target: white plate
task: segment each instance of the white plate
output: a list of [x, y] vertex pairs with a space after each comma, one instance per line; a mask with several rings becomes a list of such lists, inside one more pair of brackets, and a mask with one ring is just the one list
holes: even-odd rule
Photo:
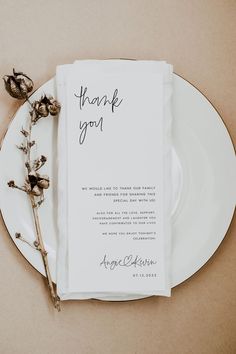
[[[174, 81], [173, 114], [174, 118], [173, 129], [174, 148], [179, 158], [182, 168], [182, 187], [180, 199], [173, 216], [172, 288], [182, 282], [196, 272], [213, 254], [223, 239], [228, 228], [234, 211], [236, 196], [235, 190], [236, 173], [235, 154], [233, 146], [227, 131], [219, 115], [209, 102], [198, 90], [185, 80], [175, 74]], [[19, 186], [24, 180], [24, 173], [23, 154], [16, 147], [22, 140], [21, 128], [25, 126], [28, 115], [28, 106], [26, 102], [17, 112], [7, 132], [3, 142], [0, 157], [0, 194], [1, 212], [7, 228], [15, 244], [27, 260], [40, 272], [44, 274], [43, 266], [40, 254], [25, 243], [15, 238], [15, 233], [20, 232], [28, 240], [34, 241], [34, 228], [30, 206], [24, 193], [9, 188], [6, 183], [13, 178]], [[43, 236], [49, 255], [49, 262], [54, 282], [56, 278], [56, 249], [57, 239], [56, 216], [57, 197], [56, 192], [56, 164], [57, 160], [56, 147], [57, 119], [50, 117], [41, 120], [33, 130], [33, 137], [37, 142], [38, 155], [47, 155], [48, 159], [43, 172], [51, 177], [52, 187], [45, 193], [46, 201], [39, 210]], [[31, 96], [31, 101], [40, 97], [43, 93], [55, 95], [54, 78], [46, 83]]]

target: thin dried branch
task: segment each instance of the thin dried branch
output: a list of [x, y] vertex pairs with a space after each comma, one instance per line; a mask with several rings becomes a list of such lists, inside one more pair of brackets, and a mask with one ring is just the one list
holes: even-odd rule
[[58, 114], [60, 110], [60, 104], [54, 99], [45, 95], [38, 101], [31, 103], [28, 97], [28, 93], [32, 91], [33, 87], [33, 81], [26, 75], [13, 69], [13, 75], [5, 75], [3, 79], [5, 84], [6, 91], [13, 97], [17, 99], [26, 99], [31, 108], [30, 113], [29, 125], [27, 129], [22, 128], [21, 132], [25, 139], [25, 141], [19, 146], [16, 147], [25, 154], [25, 165], [27, 173], [23, 187], [16, 185], [14, 180], [8, 181], [8, 186], [12, 188], [18, 189], [28, 194], [33, 213], [36, 235], [36, 239], [32, 244], [19, 233], [15, 233], [15, 237], [28, 244], [28, 245], [41, 253], [42, 259], [44, 266], [47, 282], [53, 304], [56, 309], [60, 312], [60, 299], [56, 292], [56, 288], [52, 281], [47, 257], [48, 253], [45, 248], [40, 227], [38, 212], [38, 207], [44, 202], [44, 189], [49, 188], [50, 183], [48, 175], [40, 175], [37, 171], [44, 165], [47, 160], [47, 158], [43, 155], [31, 162], [31, 148], [36, 144], [35, 140], [31, 140], [32, 128], [37, 122], [40, 119], [49, 115], [54, 116]]
[[22, 233], [16, 233], [15, 236], [15, 238], [19, 239], [23, 242], [27, 243], [30, 247], [36, 250], [37, 250], [39, 249], [35, 246], [34, 242], [33, 244], [26, 239], [20, 234]]
[[43, 261], [48, 285], [50, 292], [51, 298], [54, 306], [59, 312], [60, 310], [60, 299], [57, 294], [55, 288], [54, 284], [53, 284], [49, 268], [48, 260], [47, 256], [47, 252], [44, 246], [39, 220], [38, 211], [37, 213], [37, 208], [34, 207], [35, 203], [35, 199], [34, 196], [30, 195], [30, 199], [32, 207], [34, 218], [36, 233], [37, 237], [36, 241], [38, 246], [38, 250], [39, 250], [42, 256]]
[[15, 180], [11, 180], [7, 183], [10, 188], [14, 188], [22, 191], [27, 193], [27, 191], [25, 187], [24, 186], [22, 187], [17, 186], [14, 181]]

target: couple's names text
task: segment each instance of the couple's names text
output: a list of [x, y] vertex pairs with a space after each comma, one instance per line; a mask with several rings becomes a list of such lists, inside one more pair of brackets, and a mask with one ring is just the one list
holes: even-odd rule
[[118, 267], [141, 267], [152, 266], [156, 264], [157, 262], [156, 260], [145, 258], [144, 259], [138, 255], [132, 255], [132, 254], [124, 256], [123, 258], [110, 260], [107, 256], [106, 253], [103, 257], [102, 261], [100, 262], [100, 266], [102, 266], [106, 269], [113, 270], [117, 268]]
[[[83, 109], [85, 105], [96, 105], [97, 107], [109, 105], [111, 108], [111, 112], [114, 113], [116, 107], [117, 109], [121, 104], [123, 100], [118, 98], [118, 89], [115, 89], [111, 98], [109, 99], [107, 95], [103, 95], [102, 97], [96, 96], [98, 97], [89, 97], [88, 92], [87, 94], [88, 88], [86, 87], [81, 86], [80, 89], [80, 94], [74, 93], [75, 97], [79, 99], [79, 107], [81, 111]], [[99, 117], [101, 118], [99, 120], [81, 121], [79, 123], [79, 131], [80, 129], [79, 138], [79, 143], [82, 144], [84, 143], [87, 133], [88, 129], [93, 127], [98, 128], [102, 133], [103, 129], [103, 117]]]

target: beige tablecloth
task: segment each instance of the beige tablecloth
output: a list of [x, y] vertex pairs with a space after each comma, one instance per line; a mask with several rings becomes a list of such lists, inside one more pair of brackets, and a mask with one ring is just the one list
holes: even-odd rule
[[[34, 78], [37, 87], [53, 76], [57, 64], [69, 63], [79, 58], [128, 58], [166, 60], [174, 65], [175, 71], [197, 86], [212, 102], [221, 114], [234, 142], [236, 142], [236, 107], [235, 103], [236, 73], [236, 2], [232, 0], [102, 0], [60, 0], [26, 0], [10, 1], [0, 0], [0, 76], [10, 72], [12, 67], [25, 72]], [[236, 284], [235, 280], [236, 270], [236, 223], [234, 219], [221, 246], [207, 264], [195, 275], [174, 289], [171, 298], [149, 298], [144, 300], [122, 303], [105, 303], [97, 301], [69, 302], [62, 304], [62, 311], [59, 315], [52, 307], [48, 299], [47, 289], [41, 277], [20, 254], [13, 244], [2, 221], [0, 225], [0, 277], [1, 281], [0, 302], [0, 353], [7, 354], [21, 353], [26, 354], [56, 353], [87, 354], [185, 354], [232, 354], [236, 352]], [[2, 137], [17, 106], [16, 102], [6, 95], [2, 87], [0, 94], [0, 131]]]

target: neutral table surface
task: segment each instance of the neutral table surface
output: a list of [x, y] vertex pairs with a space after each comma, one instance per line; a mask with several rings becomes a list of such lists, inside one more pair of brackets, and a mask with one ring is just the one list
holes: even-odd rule
[[[236, 0], [230, 0], [59, 0], [16, 0], [0, 0], [0, 77], [10, 72], [12, 67], [25, 72], [33, 78], [37, 87], [53, 76], [57, 64], [70, 63], [76, 59], [95, 58], [99, 59], [112, 58], [163, 59], [174, 65], [174, 70], [196, 86], [210, 99], [221, 115], [235, 144], [236, 137]], [[26, 354], [50, 353], [71, 354], [227, 354], [236, 353], [236, 220], [234, 219], [222, 244], [205, 266], [187, 281], [173, 289], [171, 298], [154, 297], [138, 301], [119, 303], [108, 303], [96, 301], [71, 301], [62, 303], [62, 312], [58, 314], [51, 306], [42, 276], [33, 269], [14, 246], [1, 220], [0, 223], [0, 354]], [[2, 137], [17, 106], [16, 102], [6, 95], [2, 85], [0, 89], [0, 132]]]

